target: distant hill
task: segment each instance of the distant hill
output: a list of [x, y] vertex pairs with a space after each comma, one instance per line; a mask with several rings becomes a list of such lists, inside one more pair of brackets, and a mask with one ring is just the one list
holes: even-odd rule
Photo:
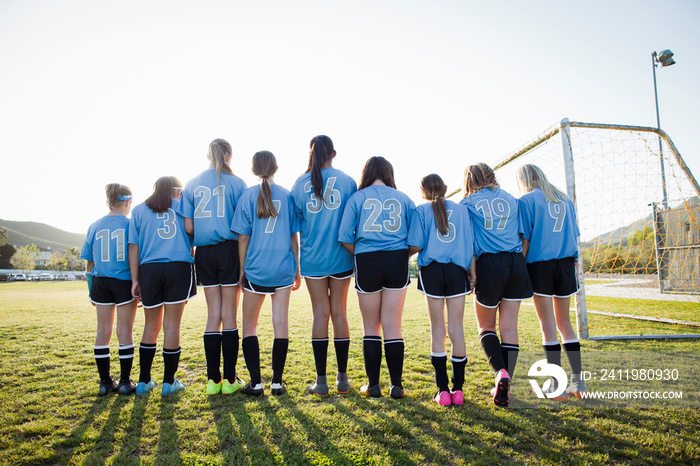
[[18, 248], [33, 244], [42, 248], [49, 248], [53, 251], [62, 252], [72, 247], [80, 249], [83, 245], [85, 238], [85, 234], [72, 233], [61, 230], [46, 224], [35, 222], [23, 222], [6, 220], [0, 219], [0, 228], [7, 228], [8, 236], [8, 242], [14, 245]]
[[[595, 244], [605, 245], [626, 246], [629, 238], [634, 235], [637, 231], [642, 230], [646, 227], [654, 228], [653, 221], [653, 213], [628, 225], [600, 235], [580, 245], [584, 249], [592, 246]], [[700, 199], [696, 197], [688, 199], [688, 207], [693, 210], [700, 207]], [[678, 205], [670, 205], [672, 209]]]

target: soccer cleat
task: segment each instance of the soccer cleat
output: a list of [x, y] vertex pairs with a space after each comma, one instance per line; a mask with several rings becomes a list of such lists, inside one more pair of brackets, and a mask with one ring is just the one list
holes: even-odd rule
[[464, 396], [462, 390], [456, 390], [452, 392], [451, 393], [451, 400], [452, 404], [457, 405], [463, 405], [464, 400]]
[[271, 383], [271, 394], [274, 395], [278, 396], [286, 394], [287, 392], [286, 384], [283, 382], [279, 383]]
[[360, 393], [362, 396], [374, 398], [381, 398], [382, 396], [380, 385], [377, 384], [370, 387], [369, 385], [363, 385], [360, 389]]
[[576, 378], [576, 379], [572, 377], [572, 382], [568, 388], [566, 394], [567, 398], [573, 398], [580, 399], [585, 396], [586, 389], [584, 380], [580, 378]]
[[208, 382], [206, 389], [206, 394], [209, 395], [214, 395], [219, 393], [223, 390], [222, 389], [223, 382], [221, 380], [218, 384], [211, 379], [209, 379]]
[[136, 395], [144, 395], [154, 389], [157, 385], [152, 379], [148, 383], [140, 382], [137, 385], [135, 392]]
[[223, 379], [223, 385], [221, 389], [221, 392], [226, 395], [232, 394], [239, 390], [243, 388], [245, 384], [239, 377], [236, 377], [233, 383], [229, 383], [228, 379]]
[[348, 377], [347, 373], [337, 373], [335, 386], [339, 394], [345, 394], [349, 393], [351, 388]]
[[398, 385], [392, 385], [390, 388], [390, 394], [391, 398], [395, 399], [399, 399], [403, 398], [407, 396], [407, 394], [402, 386]]
[[173, 383], [163, 383], [161, 393], [165, 396], [173, 394], [178, 392], [184, 389], [187, 386], [176, 379], [174, 379]]
[[96, 395], [101, 396], [105, 396], [109, 393], [117, 390], [117, 381], [113, 380], [111, 380], [108, 382], [99, 384], [98, 394]]
[[328, 396], [329, 392], [329, 388], [327, 382], [327, 378], [324, 374], [324, 376], [317, 376], [316, 381], [311, 385], [308, 388], [309, 393], [314, 394], [320, 396]]
[[506, 407], [508, 406], [510, 399], [510, 377], [505, 369], [501, 369], [497, 375], [495, 381], [496, 386], [492, 392], [494, 402], [497, 406]]
[[119, 395], [127, 395], [132, 393], [136, 390], [137, 384], [130, 380], [129, 381], [123, 382], [120, 381], [117, 388], [117, 391]]
[[438, 391], [438, 392], [433, 399], [434, 402], [441, 406], [450, 406], [452, 403], [452, 397], [449, 391]]
[[250, 383], [249, 383], [239, 390], [241, 391], [240, 392], [245, 395], [250, 396], [261, 396], [264, 394], [263, 385], [262, 383], [258, 384], [254, 386]]

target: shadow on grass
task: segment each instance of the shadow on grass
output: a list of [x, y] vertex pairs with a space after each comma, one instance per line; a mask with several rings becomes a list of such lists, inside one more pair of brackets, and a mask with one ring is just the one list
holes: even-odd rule
[[55, 443], [52, 447], [53, 451], [53, 455], [47, 459], [47, 462], [65, 463], [69, 463], [78, 448], [84, 444], [83, 439], [86, 432], [90, 426], [92, 426], [98, 416], [108, 408], [109, 404], [109, 398], [104, 397], [94, 399], [92, 404], [88, 409], [86, 414], [80, 422], [70, 433], [66, 438]]
[[140, 455], [140, 447], [143, 430], [144, 419], [150, 397], [150, 393], [140, 396], [132, 395], [133, 403], [130, 419], [125, 431], [125, 436], [120, 449], [114, 459], [114, 462], [118, 464], [137, 460]]
[[180, 455], [180, 445], [177, 424], [174, 418], [174, 414], [178, 403], [184, 391], [181, 391], [170, 395], [160, 397], [160, 414], [159, 418], [160, 424], [158, 440], [156, 464], [176, 465], [184, 464]]

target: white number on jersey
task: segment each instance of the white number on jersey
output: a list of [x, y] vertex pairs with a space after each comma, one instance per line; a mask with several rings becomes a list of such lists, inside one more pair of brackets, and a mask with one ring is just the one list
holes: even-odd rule
[[550, 216], [555, 220], [555, 224], [553, 228], [553, 232], [561, 232], [563, 227], [564, 222], [566, 215], [566, 209], [564, 203], [560, 202], [548, 202], [548, 211]]
[[336, 189], [334, 189], [334, 185], [337, 179], [336, 177], [330, 177], [326, 182], [323, 194], [323, 203], [319, 200], [313, 191], [313, 187], [311, 181], [308, 181], [304, 186], [304, 193], [311, 193], [311, 201], [307, 202], [306, 206], [308, 211], [311, 213], [317, 213], [321, 211], [324, 206], [329, 210], [334, 210], [340, 207], [341, 203], [341, 193]]
[[280, 214], [281, 204], [281, 200], [272, 200], [273, 205], [278, 213], [278, 216], [272, 216], [268, 217], [266, 226], [265, 233], [273, 233], [275, 228], [277, 219]]
[[174, 211], [170, 207], [167, 212], [157, 214], [157, 217], [159, 220], [163, 220], [163, 227], [158, 229], [158, 233], [159, 237], [166, 240], [173, 238], [176, 234], [177, 230], [177, 226], [175, 221], [176, 215]]
[[[372, 210], [363, 226], [363, 231], [368, 232], [381, 232], [383, 228], [390, 232], [397, 232], [401, 227], [402, 222], [401, 215], [401, 205], [399, 201], [395, 199], [386, 199], [383, 204], [377, 199], [367, 199], [364, 204], [363, 209]], [[385, 220], [380, 224], [376, 223], [383, 210], [389, 211], [389, 219]]]
[[483, 199], [475, 204], [475, 208], [481, 211], [484, 218], [484, 228], [492, 231], [493, 227], [494, 218], [498, 219], [496, 230], [505, 230], [510, 212], [510, 206], [506, 200], [502, 198], [495, 198], [489, 203], [488, 199]]
[[446, 235], [440, 234], [439, 230], [436, 230], [437, 236], [440, 241], [445, 243], [449, 243], [453, 241], [456, 237], [456, 228], [454, 224], [449, 221], [453, 213], [453, 210], [447, 210], [448, 220], [448, 231]]
[[111, 237], [108, 229], [104, 229], [97, 232], [95, 239], [100, 241], [100, 256], [102, 262], [110, 262], [110, 248], [109, 242], [110, 238], [117, 241], [115, 250], [116, 254], [116, 261], [126, 261], [126, 250], [125, 229], [119, 229], [115, 230], [111, 233]]
[[225, 217], [226, 213], [225, 204], [225, 185], [220, 185], [212, 191], [208, 186], [198, 186], [194, 191], [194, 197], [201, 197], [195, 209], [194, 218], [209, 218], [212, 216], [212, 212], [207, 209], [209, 202], [214, 195], [218, 199], [216, 204], [217, 210], [216, 215], [220, 218]]

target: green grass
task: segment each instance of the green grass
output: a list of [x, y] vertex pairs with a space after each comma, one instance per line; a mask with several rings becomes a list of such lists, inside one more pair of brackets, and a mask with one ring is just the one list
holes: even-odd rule
[[[700, 410], [689, 408], [652, 409], [602, 408], [578, 401], [553, 405], [539, 409], [496, 409], [487, 394], [494, 381], [478, 342], [471, 303], [467, 308], [465, 323], [468, 360], [464, 407], [440, 408], [430, 401], [435, 389], [429, 354], [429, 325], [422, 297], [411, 287], [404, 311], [404, 336], [406, 343], [405, 384], [410, 396], [402, 400], [366, 400], [356, 391], [365, 380], [361, 349], [361, 321], [354, 291], [350, 293], [349, 312], [352, 339], [349, 372], [354, 391], [344, 397], [333, 394], [323, 400], [304, 393], [314, 374], [310, 337], [311, 312], [305, 289], [293, 293], [290, 311], [290, 352], [285, 373], [290, 395], [249, 400], [241, 395], [207, 397], [204, 393], [206, 378], [202, 340], [206, 314], [203, 293], [187, 305], [182, 330], [182, 357], [177, 377], [189, 385], [183, 393], [162, 399], [159, 391], [145, 397], [95, 397], [98, 379], [92, 352], [95, 327], [95, 313], [87, 300], [85, 283], [0, 283], [0, 464], [443, 464], [698, 464], [700, 460]], [[699, 351], [700, 341], [581, 342], [584, 352], [645, 351]], [[520, 321], [520, 343], [522, 351], [541, 351], [541, 337], [533, 307], [523, 305]], [[268, 299], [261, 318], [260, 337], [263, 377], [269, 383], [272, 334]], [[527, 368], [519, 366], [514, 383], [527, 385]], [[612, 325], [635, 326], [635, 321], [597, 317]], [[144, 322], [141, 309], [134, 329], [137, 342]], [[116, 335], [113, 339], [113, 373], [117, 372]], [[688, 309], [693, 321], [700, 319], [700, 308]], [[159, 355], [154, 362], [154, 374], [163, 373]], [[243, 357], [239, 357], [239, 372], [247, 379]], [[381, 384], [388, 388], [388, 373], [383, 368]], [[675, 334], [688, 329], [664, 326]], [[329, 369], [336, 363], [330, 346]]]

